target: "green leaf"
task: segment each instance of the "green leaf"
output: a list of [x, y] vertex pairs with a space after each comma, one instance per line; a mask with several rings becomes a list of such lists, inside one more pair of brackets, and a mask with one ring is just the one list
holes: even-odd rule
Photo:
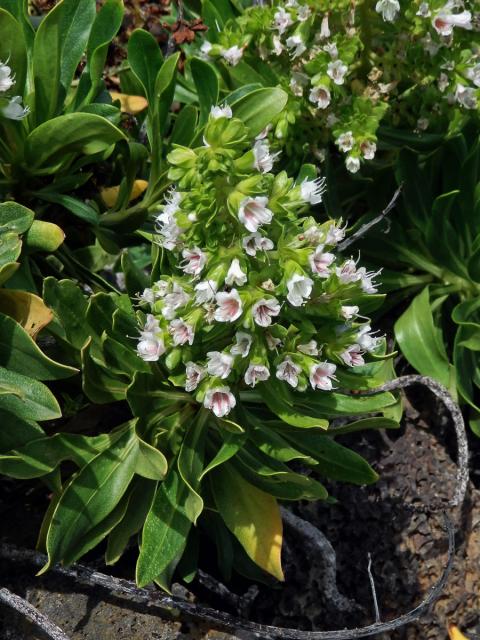
[[47, 277], [44, 281], [43, 294], [43, 298], [46, 304], [52, 309], [64, 328], [67, 340], [78, 350], [82, 348], [90, 335], [90, 330], [86, 321], [87, 301], [80, 288], [72, 280], [61, 280], [59, 281], [52, 277]]
[[70, 377], [79, 371], [75, 368], [63, 365], [54, 361], [44, 354], [27, 332], [15, 320], [4, 314], [0, 314], [0, 365], [15, 372], [40, 380], [55, 380]]
[[128, 42], [128, 61], [133, 72], [138, 79], [142, 84], [147, 98], [153, 108], [155, 84], [156, 79], [163, 62], [163, 57], [157, 41], [149, 32], [142, 29], [135, 29], [131, 35]]
[[74, 73], [83, 54], [95, 16], [95, 0], [61, 0], [48, 14], [41, 22], [35, 36], [33, 58], [33, 69], [35, 85], [35, 117], [38, 124], [55, 116], [64, 100], [73, 78]]
[[41, 574], [58, 561], [76, 556], [77, 549], [81, 549], [85, 536], [115, 509], [125, 493], [134, 475], [138, 449], [138, 441], [132, 426], [110, 447], [98, 455], [77, 474], [73, 478], [64, 491], [55, 509], [47, 535], [46, 545], [48, 556], [47, 565], [42, 569]]
[[382, 417], [372, 417], [358, 420], [339, 427], [332, 427], [328, 433], [332, 436], [342, 435], [352, 433], [354, 433], [366, 430], [389, 429], [396, 429], [400, 427], [399, 422], [393, 419]]
[[322, 417], [329, 417], [370, 413], [383, 411], [387, 407], [394, 405], [397, 401], [395, 397], [391, 393], [387, 392], [380, 393], [373, 396], [365, 397], [353, 395], [349, 395], [336, 392], [323, 393], [315, 392], [305, 392], [304, 394], [295, 394], [295, 405], [302, 410], [309, 411], [310, 415]]
[[52, 202], [60, 205], [64, 208], [72, 213], [79, 218], [91, 224], [95, 225], [99, 223], [99, 214], [94, 208], [77, 198], [68, 195], [42, 192], [43, 194], [35, 193], [40, 197], [48, 202]]
[[57, 419], [61, 416], [61, 410], [54, 396], [45, 385], [31, 378], [1, 367], [0, 368], [0, 409], [13, 413], [18, 417], [28, 421], [30, 420], [37, 421]]
[[448, 388], [450, 384], [449, 362], [444, 350], [439, 347], [439, 341], [436, 335], [438, 331], [434, 324], [430, 303], [428, 286], [420, 294], [416, 296], [408, 308], [395, 323], [395, 336], [405, 357], [412, 366], [423, 375], [430, 376], [436, 379]]
[[125, 377], [113, 374], [106, 368], [96, 363], [91, 356], [91, 350], [92, 342], [90, 338], [81, 351], [83, 380], [82, 385], [83, 391], [92, 402], [100, 404], [104, 404], [125, 399], [128, 386], [128, 381]]
[[200, 480], [213, 469], [219, 466], [233, 457], [242, 447], [246, 438], [245, 434], [222, 433], [223, 442], [217, 452], [200, 474], [199, 479]]
[[255, 136], [262, 132], [265, 128], [285, 107], [288, 99], [286, 92], [279, 88], [264, 88], [253, 91], [242, 97], [231, 105], [234, 116], [242, 120], [249, 129], [252, 136]]
[[229, 462], [215, 469], [210, 475], [212, 490], [217, 507], [221, 516], [228, 528], [239, 541], [250, 558], [263, 569], [280, 580], [284, 579], [281, 563], [282, 536], [282, 522], [278, 505], [275, 498], [260, 490], [244, 480], [240, 474], [232, 467]]
[[191, 523], [186, 514], [186, 503], [190, 494], [190, 490], [175, 469], [171, 468], [164, 481], [158, 488], [151, 508], [146, 519], [142, 534], [142, 542], [136, 570], [136, 583], [141, 587], [154, 581], [157, 577], [162, 575], [169, 566], [171, 572], [179, 560], [184, 550]]
[[0, 234], [7, 232], [14, 232], [18, 234], [24, 233], [30, 228], [35, 216], [34, 212], [27, 208], [15, 202], [5, 202], [0, 204]]
[[319, 464], [315, 469], [318, 473], [331, 479], [360, 485], [374, 483], [379, 477], [366, 460], [356, 453], [333, 440], [328, 436], [324, 436], [322, 432], [306, 431], [298, 432], [291, 430], [286, 430], [284, 436], [298, 448], [317, 460]]
[[14, 72], [15, 85], [11, 90], [20, 95], [24, 95], [27, 75], [27, 50], [24, 32], [20, 20], [15, 19], [12, 14], [2, 8], [0, 11], [0, 58], [4, 63], [8, 60], [8, 64]]
[[161, 451], [139, 438], [138, 441], [138, 455], [135, 469], [136, 473], [144, 478], [157, 481], [158, 480], [162, 480], [166, 475], [168, 468], [167, 460]]
[[207, 121], [211, 108], [217, 104], [219, 93], [219, 83], [216, 71], [212, 65], [202, 59], [193, 57], [190, 61], [190, 66], [194, 82], [196, 87], [200, 109], [200, 119], [199, 124], [202, 125]]
[[196, 107], [192, 105], [185, 105], [176, 118], [172, 133], [170, 140], [171, 145], [176, 144], [184, 146], [189, 146], [192, 142], [195, 136], [195, 130], [197, 125], [198, 111]]
[[177, 462], [178, 470], [183, 480], [188, 487], [190, 491], [189, 495], [185, 501], [185, 513], [194, 525], [203, 510], [204, 505], [203, 500], [199, 492], [200, 480], [203, 468], [204, 453], [206, 433], [210, 416], [208, 411], [203, 409], [199, 414], [197, 420], [192, 421], [185, 434], [180, 450]]
[[56, 117], [40, 125], [30, 133], [25, 142], [25, 160], [30, 173], [42, 175], [52, 173], [63, 164], [68, 154], [78, 154], [91, 155], [109, 150], [118, 140], [126, 139], [125, 134], [106, 119], [94, 114], [80, 113], [73, 113]]
[[0, 424], [2, 425], [0, 429], [0, 453], [5, 453], [13, 449], [21, 447], [31, 441], [40, 438], [44, 436], [44, 432], [38, 424], [30, 420], [22, 419], [10, 412], [0, 409]]
[[267, 384], [261, 385], [259, 388], [261, 395], [269, 409], [286, 423], [293, 426], [305, 428], [328, 428], [328, 421], [322, 417], [320, 418], [310, 415], [307, 408], [304, 412], [297, 406], [293, 404], [289, 393], [285, 386], [270, 378]]

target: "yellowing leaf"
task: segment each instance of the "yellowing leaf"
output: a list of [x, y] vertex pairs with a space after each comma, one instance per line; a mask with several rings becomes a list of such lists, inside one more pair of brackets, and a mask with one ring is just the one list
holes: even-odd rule
[[449, 625], [448, 627], [448, 631], [450, 640], [469, 640], [467, 636], [466, 636], [462, 633], [460, 631], [455, 625]]
[[[119, 192], [120, 186], [114, 186], [112, 187], [108, 187], [101, 189], [101, 197], [105, 204], [108, 208], [112, 208], [115, 204], [117, 200]], [[132, 189], [129, 199], [129, 202], [134, 200], [140, 196], [148, 187], [148, 182], [144, 180], [135, 180]]]
[[13, 318], [28, 332], [30, 336], [34, 339], [40, 330], [46, 326], [53, 319], [53, 313], [44, 303], [42, 299], [36, 295], [28, 292], [14, 290], [0, 289], [0, 312]]
[[281, 554], [283, 535], [282, 522], [278, 504], [274, 497], [260, 490], [243, 479], [232, 466], [225, 464], [210, 473], [215, 476], [212, 485], [216, 504], [226, 525], [239, 541], [248, 555], [256, 564], [282, 582], [284, 578], [281, 562]]
[[117, 92], [111, 90], [110, 94], [113, 101], [119, 101], [121, 111], [132, 115], [136, 115], [148, 107], [148, 103], [146, 99], [142, 96], [130, 95]]

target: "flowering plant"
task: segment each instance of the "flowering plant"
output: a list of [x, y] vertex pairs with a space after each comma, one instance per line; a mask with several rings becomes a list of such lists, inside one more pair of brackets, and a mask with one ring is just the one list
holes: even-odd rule
[[[225, 10], [204, 16], [211, 28], [200, 51], [206, 58], [217, 62], [234, 86], [248, 82], [258, 82], [265, 85], [278, 84], [289, 93], [289, 102], [284, 112], [277, 118], [271, 135], [277, 147], [286, 146], [291, 157], [304, 157], [306, 153], [322, 158], [324, 148], [330, 139], [345, 156], [346, 167], [352, 173], [358, 172], [362, 161], [374, 159], [379, 134], [383, 143], [389, 143], [399, 135], [391, 127], [414, 131], [421, 140], [424, 131], [444, 133], [458, 131], [466, 117], [477, 110], [480, 90], [480, 67], [478, 47], [472, 34], [478, 30], [478, 21], [469, 2], [410, 0], [402, 5], [396, 0], [365, 1], [353, 4], [342, 0], [334, 2], [310, 2], [306, 0], [276, 0], [272, 3], [247, 8], [237, 17], [224, 21]], [[391, 128], [379, 129], [380, 123]]]

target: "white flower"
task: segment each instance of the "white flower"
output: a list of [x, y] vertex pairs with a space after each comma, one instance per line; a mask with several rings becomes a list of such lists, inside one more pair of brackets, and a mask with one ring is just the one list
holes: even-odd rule
[[424, 131], [427, 129], [428, 129], [429, 124], [429, 120], [426, 118], [419, 118], [417, 121], [416, 126], [419, 131]]
[[307, 343], [298, 345], [297, 350], [306, 355], [314, 356], [318, 356], [319, 354], [319, 349], [316, 341], [312, 339]]
[[212, 411], [218, 417], [223, 417], [229, 413], [236, 404], [235, 396], [231, 393], [229, 386], [218, 387], [207, 390], [204, 400], [204, 407]]
[[362, 354], [364, 354], [359, 344], [353, 344], [347, 348], [344, 352], [340, 354], [341, 359], [343, 360], [346, 365], [354, 367], [355, 366], [360, 366], [365, 364]]
[[311, 365], [309, 378], [312, 389], [331, 390], [332, 388], [332, 379], [336, 370], [336, 365], [328, 362], [323, 362], [323, 363]]
[[284, 381], [294, 388], [298, 387], [298, 375], [301, 371], [301, 367], [292, 361], [290, 357], [286, 357], [284, 361], [277, 366], [276, 373], [276, 377], [280, 380]]
[[155, 282], [152, 287], [155, 298], [163, 298], [168, 292], [170, 286], [169, 282], [162, 280], [158, 280], [160, 281]]
[[329, 17], [327, 12], [322, 19], [319, 37], [321, 38], [319, 39], [324, 39], [329, 38], [331, 34], [329, 26]]
[[292, 59], [298, 57], [306, 51], [306, 46], [301, 36], [297, 34], [289, 37], [286, 41], [286, 46], [290, 51]]
[[272, 220], [273, 214], [267, 207], [268, 201], [268, 197], [258, 196], [256, 197], [246, 197], [240, 204], [238, 215], [239, 221], [245, 226], [247, 230], [253, 233], [257, 231], [259, 227], [265, 224], [269, 224]]
[[193, 327], [180, 318], [171, 321], [169, 327], [169, 331], [172, 336], [173, 340], [175, 346], [183, 345], [187, 343], [192, 345], [194, 340], [194, 331]]
[[380, 274], [381, 270], [374, 272], [367, 272], [365, 267], [360, 267], [357, 271], [357, 278], [361, 280], [361, 285], [364, 292], [369, 294], [373, 294], [377, 292], [377, 288], [373, 280], [376, 276]]
[[274, 14], [274, 23], [273, 28], [278, 30], [280, 35], [283, 35], [288, 28], [293, 24], [292, 18], [289, 12], [285, 11], [284, 7], [280, 7]]
[[283, 45], [282, 45], [280, 37], [278, 35], [274, 35], [272, 39], [273, 49], [273, 53], [278, 56], [281, 55], [284, 49]]
[[331, 42], [327, 43], [323, 46], [323, 50], [327, 52], [333, 60], [338, 58], [338, 48], [336, 44], [337, 43]]
[[357, 271], [356, 267], [356, 263], [352, 259], [348, 259], [339, 267], [337, 267], [335, 271], [339, 279], [343, 284], [347, 284], [358, 281], [361, 276]]
[[208, 58], [213, 45], [207, 40], [205, 40], [200, 48], [200, 51], [203, 57]]
[[207, 352], [207, 368], [209, 375], [215, 376], [224, 379], [230, 375], [234, 361], [234, 359], [231, 355], [217, 351]]
[[348, 70], [348, 66], [343, 63], [341, 59], [337, 59], [329, 63], [327, 69], [327, 75], [332, 79], [335, 84], [340, 85], [344, 84], [344, 77]]
[[245, 383], [254, 388], [259, 381], [266, 381], [270, 376], [270, 371], [266, 366], [258, 364], [251, 364], [247, 369], [244, 376]]
[[224, 118], [231, 119], [233, 115], [232, 110], [230, 106], [226, 104], [222, 106], [212, 106], [210, 112], [210, 116], [215, 119]]
[[262, 298], [255, 303], [252, 308], [252, 313], [255, 323], [263, 327], [271, 326], [272, 317], [279, 315], [281, 307], [277, 299], [275, 298]]
[[178, 192], [173, 192], [170, 199], [167, 199], [167, 204], [163, 207], [163, 211], [156, 218], [156, 226], [157, 230], [162, 237], [160, 241], [161, 246], [168, 250], [174, 250], [178, 242], [178, 238], [181, 234], [183, 230], [176, 224], [175, 214], [178, 210], [178, 205], [182, 196]]
[[400, 5], [398, 0], [379, 0], [376, 4], [375, 8], [376, 12], [381, 14], [384, 21], [389, 22], [394, 22], [400, 10]]
[[468, 68], [466, 74], [467, 78], [471, 80], [475, 86], [480, 87], [480, 63], [476, 63], [473, 67]]
[[438, 79], [437, 83], [439, 90], [443, 93], [449, 85], [450, 83], [449, 79], [447, 74], [441, 72]]
[[319, 245], [316, 249], [314, 253], [310, 254], [309, 259], [310, 264], [312, 272], [324, 278], [328, 277], [330, 275], [330, 271], [329, 267], [335, 261], [335, 256], [331, 253], [323, 253], [323, 245]]
[[352, 131], [348, 131], [341, 134], [335, 141], [336, 144], [342, 152], [346, 152], [350, 151], [353, 147], [355, 142]]
[[324, 232], [316, 225], [311, 225], [304, 231], [303, 238], [308, 244], [313, 245], [319, 244], [325, 236]]
[[477, 101], [476, 90], [470, 87], [466, 87], [460, 84], [457, 84], [455, 95], [456, 101], [462, 106], [467, 109], [476, 109], [477, 105]]
[[190, 297], [179, 284], [175, 282], [173, 285], [173, 289], [171, 293], [167, 294], [164, 298], [164, 305], [162, 309], [162, 315], [169, 320], [174, 319], [176, 310], [186, 305], [190, 301]]
[[140, 338], [152, 338], [157, 336], [161, 331], [158, 320], [155, 316], [151, 314], [147, 314], [146, 322], [143, 328], [140, 332]]
[[225, 283], [229, 286], [235, 285], [240, 286], [244, 285], [247, 281], [247, 276], [245, 272], [241, 269], [239, 260], [236, 257], [232, 262], [228, 270], [227, 275], [225, 279]]
[[265, 339], [268, 347], [270, 351], [276, 350], [276, 348], [282, 344], [282, 342], [279, 338], [273, 337], [269, 331], [265, 332]]
[[261, 139], [255, 142], [253, 150], [254, 156], [254, 168], [262, 173], [266, 173], [271, 171], [274, 162], [280, 153], [280, 152], [273, 154], [270, 153], [269, 144], [267, 140]]
[[376, 152], [377, 147], [375, 142], [368, 140], [364, 140], [360, 146], [360, 150], [363, 155], [364, 159], [370, 160], [374, 159]]
[[242, 302], [236, 289], [233, 289], [229, 292], [221, 292], [216, 294], [216, 298], [217, 306], [214, 317], [217, 322], [233, 322], [241, 316], [243, 307], [242, 306]]
[[198, 247], [194, 247], [193, 249], [184, 249], [182, 252], [182, 257], [184, 258], [184, 262], [182, 263], [181, 267], [184, 273], [194, 275], [196, 276], [200, 274], [207, 261], [207, 257], [205, 253]]
[[165, 347], [162, 338], [152, 336], [143, 338], [138, 342], [137, 347], [137, 355], [145, 361], [158, 361], [161, 355], [165, 352]]
[[198, 283], [195, 287], [195, 301], [199, 304], [204, 304], [211, 301], [215, 298], [217, 291], [217, 283], [213, 280], [206, 280]]
[[437, 33], [442, 36], [450, 36], [453, 32], [453, 27], [459, 27], [468, 30], [472, 30], [472, 15], [470, 11], [462, 11], [461, 13], [455, 14], [451, 13], [452, 3], [447, 1], [447, 4], [433, 17], [432, 24]]
[[247, 254], [251, 256], [256, 256], [257, 251], [268, 251], [274, 249], [274, 243], [270, 239], [263, 236], [262, 237], [260, 233], [256, 232], [252, 234], [244, 237], [242, 241], [242, 245]]
[[309, 95], [309, 99], [311, 102], [316, 104], [319, 109], [324, 109], [328, 107], [331, 101], [331, 95], [329, 89], [324, 85], [320, 85], [312, 88]]
[[293, 71], [292, 76], [290, 80], [290, 88], [295, 96], [299, 97], [303, 96], [304, 88], [308, 84], [309, 80], [307, 75], [299, 72]]
[[251, 335], [247, 333], [239, 331], [235, 334], [236, 344], [231, 347], [230, 352], [234, 355], [239, 355], [243, 358], [248, 356], [251, 346], [253, 340]]
[[243, 55], [243, 49], [235, 45], [227, 49], [222, 51], [222, 57], [232, 66], [236, 66], [242, 57]]
[[297, 12], [297, 19], [301, 22], [307, 21], [311, 14], [311, 11], [309, 7], [305, 5], [301, 6], [299, 6]]
[[357, 315], [359, 311], [359, 307], [355, 305], [345, 305], [341, 307], [341, 314], [346, 320], [350, 320]]
[[378, 346], [380, 338], [371, 335], [371, 329], [370, 325], [366, 325], [361, 328], [356, 337], [356, 341], [360, 347], [366, 351], [371, 352], [375, 350]]
[[16, 96], [11, 98], [10, 102], [6, 106], [1, 109], [2, 114], [5, 118], [13, 120], [22, 120], [28, 114], [30, 110], [28, 106], [24, 107], [21, 105], [22, 97], [20, 96]]
[[356, 173], [359, 171], [360, 167], [360, 160], [357, 156], [350, 155], [346, 157], [345, 163], [346, 169], [351, 173]]
[[319, 204], [322, 200], [322, 195], [326, 189], [325, 184], [325, 178], [319, 178], [312, 180], [305, 179], [301, 184], [301, 198], [306, 202], [308, 202], [312, 205]]
[[416, 13], [417, 16], [421, 17], [426, 18], [431, 16], [431, 13], [429, 5], [427, 2], [421, 2], [421, 3], [417, 12]]
[[345, 228], [340, 226], [341, 222], [339, 222], [338, 226], [334, 223], [328, 228], [325, 241], [325, 244], [330, 245], [335, 245], [340, 242], [345, 238]]
[[144, 290], [138, 297], [141, 302], [145, 302], [149, 304], [153, 304], [155, 301], [155, 295], [153, 289], [149, 288], [145, 288]]
[[302, 306], [309, 298], [311, 294], [314, 282], [311, 278], [295, 273], [287, 283], [287, 291], [288, 289], [287, 297], [288, 301], [295, 307]]
[[195, 390], [202, 379], [206, 376], [207, 372], [206, 368], [195, 363], [191, 361], [186, 364], [186, 377], [185, 390], [188, 392]]
[[11, 73], [11, 68], [6, 64], [0, 61], [0, 92], [5, 92], [9, 91], [14, 84], [14, 79]]

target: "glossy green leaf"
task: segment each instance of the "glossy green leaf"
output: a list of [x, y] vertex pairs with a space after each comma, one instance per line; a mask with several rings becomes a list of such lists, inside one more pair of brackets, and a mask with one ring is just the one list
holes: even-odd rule
[[44, 192], [41, 196], [42, 199], [59, 205], [79, 218], [91, 224], [96, 225], [99, 221], [99, 215], [95, 208], [76, 198], [68, 195], [62, 194], [48, 193]]
[[195, 525], [198, 518], [203, 510], [204, 503], [199, 491], [200, 485], [200, 479], [204, 465], [204, 454], [206, 434], [208, 427], [208, 423], [211, 418], [209, 412], [204, 409], [200, 411], [197, 420], [192, 420], [186, 431], [180, 450], [177, 462], [178, 470], [183, 480], [190, 490], [188, 496], [185, 501], [185, 513], [191, 522]]
[[59, 281], [52, 277], [47, 277], [44, 281], [43, 294], [43, 298], [46, 304], [52, 309], [64, 328], [66, 337], [73, 346], [79, 350], [83, 347], [90, 335], [89, 327], [86, 321], [87, 301], [80, 288], [71, 280], [61, 280]]
[[7, 232], [14, 232], [18, 234], [23, 234], [29, 229], [34, 219], [34, 212], [27, 208], [15, 202], [4, 202], [0, 204], [0, 234]]
[[60, 408], [54, 396], [48, 388], [43, 384], [31, 378], [1, 367], [0, 368], [0, 409], [10, 412], [23, 419], [37, 421], [57, 419], [61, 416]]
[[288, 392], [285, 386], [271, 379], [268, 384], [262, 385], [259, 389], [262, 397], [271, 411], [286, 423], [293, 426], [305, 428], [328, 428], [328, 421], [323, 418], [313, 416], [309, 413], [308, 408], [303, 409], [293, 404], [289, 397]]
[[138, 455], [135, 469], [136, 473], [146, 479], [155, 480], [162, 480], [166, 475], [168, 468], [167, 460], [161, 451], [139, 438], [138, 441]]
[[262, 132], [269, 123], [283, 110], [286, 105], [288, 98], [287, 94], [280, 88], [263, 88], [254, 91], [242, 97], [231, 105], [234, 116], [242, 120], [249, 129], [252, 136], [255, 136]]
[[14, 449], [21, 447], [31, 441], [43, 437], [44, 433], [40, 426], [34, 421], [20, 418], [14, 414], [6, 410], [0, 409], [0, 453], [6, 453]]
[[198, 109], [192, 105], [185, 105], [176, 118], [170, 141], [171, 145], [176, 144], [184, 146], [189, 146], [193, 141], [198, 118]]
[[8, 65], [14, 70], [15, 76], [15, 83], [11, 90], [23, 96], [27, 75], [27, 48], [24, 30], [20, 21], [16, 19], [13, 15], [2, 8], [0, 11], [0, 59], [4, 62], [8, 61]]
[[219, 93], [219, 83], [216, 71], [212, 65], [202, 59], [193, 57], [190, 62], [190, 67], [197, 91], [200, 110], [200, 126], [207, 121], [211, 108], [217, 104]]
[[155, 94], [154, 93], [156, 79], [163, 62], [163, 57], [158, 42], [149, 32], [142, 29], [135, 29], [131, 35], [128, 42], [128, 60], [132, 70], [135, 75], [142, 84], [147, 98], [153, 104]]

